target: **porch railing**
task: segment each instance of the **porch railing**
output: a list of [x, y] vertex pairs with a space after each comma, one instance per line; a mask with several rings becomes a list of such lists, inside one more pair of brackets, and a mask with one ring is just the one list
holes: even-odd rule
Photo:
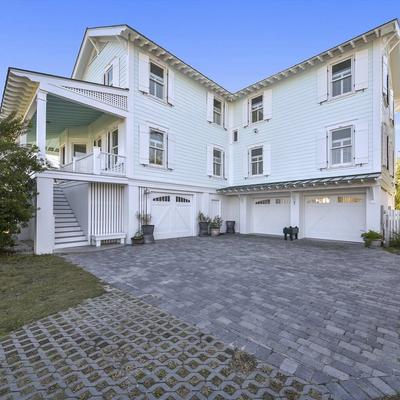
[[94, 148], [92, 153], [86, 155], [78, 158], [73, 156], [73, 161], [60, 167], [62, 171], [81, 173], [101, 174], [125, 176], [126, 172], [126, 157], [121, 155], [105, 152], [101, 152], [99, 148]]

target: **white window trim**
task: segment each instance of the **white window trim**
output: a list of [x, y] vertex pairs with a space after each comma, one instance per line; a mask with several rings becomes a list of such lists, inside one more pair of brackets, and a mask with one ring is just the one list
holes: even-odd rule
[[263, 118], [257, 121], [253, 122], [252, 119], [252, 100], [256, 98], [261, 96], [262, 98], [262, 107], [263, 117], [264, 115], [264, 97], [263, 93], [259, 93], [256, 95], [252, 96], [248, 98], [248, 125], [252, 125], [260, 123], [265, 121]]
[[[168, 77], [167, 75], [168, 71], [167, 66], [161, 63], [157, 60], [155, 60], [151, 58], [149, 58], [149, 64], [148, 68], [149, 72], [149, 90], [148, 94], [152, 99], [156, 100], [161, 103], [166, 104], [167, 104], [168, 82]], [[150, 93], [151, 68], [151, 64], [153, 64], [163, 69], [163, 82], [164, 80], [163, 87], [163, 97], [162, 99], [159, 97]]]
[[[355, 71], [354, 66], [355, 58], [355, 54], [351, 53], [336, 59], [332, 61], [328, 64], [328, 101], [334, 101], [338, 99], [341, 99], [345, 97], [353, 95], [356, 93], [355, 88]], [[350, 59], [351, 61], [351, 91], [336, 96], [332, 96], [332, 70], [333, 66]]]
[[152, 129], [153, 130], [163, 133], [164, 153], [163, 164], [161, 165], [154, 164], [150, 162], [150, 155], [149, 156], [149, 162], [147, 165], [147, 167], [151, 168], [164, 170], [168, 170], [167, 166], [168, 144], [168, 136], [169, 128], [167, 128], [163, 126], [157, 124], [146, 122], [149, 138], [149, 148], [148, 150], [150, 154], [150, 134]]
[[[212, 145], [213, 155], [212, 153], [213, 159], [213, 173], [212, 177], [214, 178], [221, 179], [225, 179], [224, 175], [225, 165], [225, 150], [223, 147], [216, 145]], [[221, 152], [221, 175], [215, 175], [214, 172], [214, 150], [217, 150]]]
[[[114, 73], [113, 66], [112, 62], [105, 67], [103, 75], [103, 81], [104, 85], [112, 87], [114, 87]], [[113, 71], [113, 81], [111, 85], [109, 83], [105, 83], [106, 74], [111, 68]]]
[[[336, 169], [352, 167], [356, 164], [354, 164], [355, 140], [355, 122], [344, 123], [338, 125], [334, 125], [327, 127], [328, 137], [328, 165], [329, 169]], [[332, 164], [332, 132], [341, 129], [348, 128], [351, 127], [351, 162], [349, 163], [336, 164]]]
[[249, 147], [248, 148], [247, 155], [248, 153], [248, 177], [250, 178], [254, 178], [264, 176], [263, 171], [263, 169], [260, 174], [252, 174], [252, 172], [251, 151], [255, 149], [261, 148], [262, 150], [262, 160], [263, 164], [265, 162], [264, 158], [265, 156], [264, 152], [264, 148], [263, 144], [259, 144], [257, 145], [253, 145]]
[[[224, 101], [221, 98], [214, 96], [213, 103], [213, 121], [212, 123], [217, 126], [222, 128], [224, 127], [225, 107]], [[214, 102], [215, 100], [220, 102], [221, 104], [221, 112], [220, 116], [221, 120], [221, 123], [218, 124], [214, 119]]]

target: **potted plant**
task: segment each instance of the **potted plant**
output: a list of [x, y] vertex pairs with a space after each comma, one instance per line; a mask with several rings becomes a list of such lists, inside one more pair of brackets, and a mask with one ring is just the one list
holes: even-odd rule
[[137, 217], [139, 221], [141, 226], [141, 230], [143, 234], [144, 243], [146, 244], [150, 243], [154, 243], [154, 225], [150, 225], [151, 218], [151, 214], [137, 212]]
[[137, 231], [133, 237], [132, 236], [131, 241], [132, 245], [139, 245], [144, 243], [144, 237], [142, 231]]
[[220, 235], [220, 229], [222, 225], [223, 221], [219, 216], [215, 216], [210, 225], [211, 231], [211, 236], [216, 236]]
[[369, 232], [365, 232], [360, 236], [363, 238], [365, 246], [368, 247], [381, 247], [382, 243], [382, 234], [378, 232], [371, 230], [367, 231]]
[[211, 220], [210, 218], [201, 212], [200, 211], [198, 215], [199, 229], [199, 236], [208, 236], [209, 234], [209, 228]]

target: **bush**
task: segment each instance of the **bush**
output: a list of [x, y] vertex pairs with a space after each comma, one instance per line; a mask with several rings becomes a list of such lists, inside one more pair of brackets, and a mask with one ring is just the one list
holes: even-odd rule
[[394, 233], [392, 238], [391, 238], [389, 242], [389, 246], [398, 249], [400, 249], [400, 233]]
[[370, 247], [372, 241], [377, 240], [382, 240], [382, 236], [381, 233], [371, 230], [367, 231], [369, 232], [364, 232], [361, 236], [363, 239], [366, 247]]

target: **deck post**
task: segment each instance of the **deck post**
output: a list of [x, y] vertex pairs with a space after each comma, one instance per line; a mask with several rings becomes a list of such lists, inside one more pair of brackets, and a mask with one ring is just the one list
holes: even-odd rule
[[36, 101], [37, 105], [36, 114], [36, 144], [39, 149], [39, 153], [41, 157], [45, 157], [46, 149], [46, 129], [47, 97], [47, 93], [41, 90], [40, 89], [37, 93]]
[[53, 196], [53, 178], [46, 178], [38, 176], [36, 179], [37, 190], [36, 205], [37, 210], [36, 211], [35, 236], [34, 241], [34, 250], [35, 254], [48, 254], [53, 252], [55, 239], [54, 232]]

